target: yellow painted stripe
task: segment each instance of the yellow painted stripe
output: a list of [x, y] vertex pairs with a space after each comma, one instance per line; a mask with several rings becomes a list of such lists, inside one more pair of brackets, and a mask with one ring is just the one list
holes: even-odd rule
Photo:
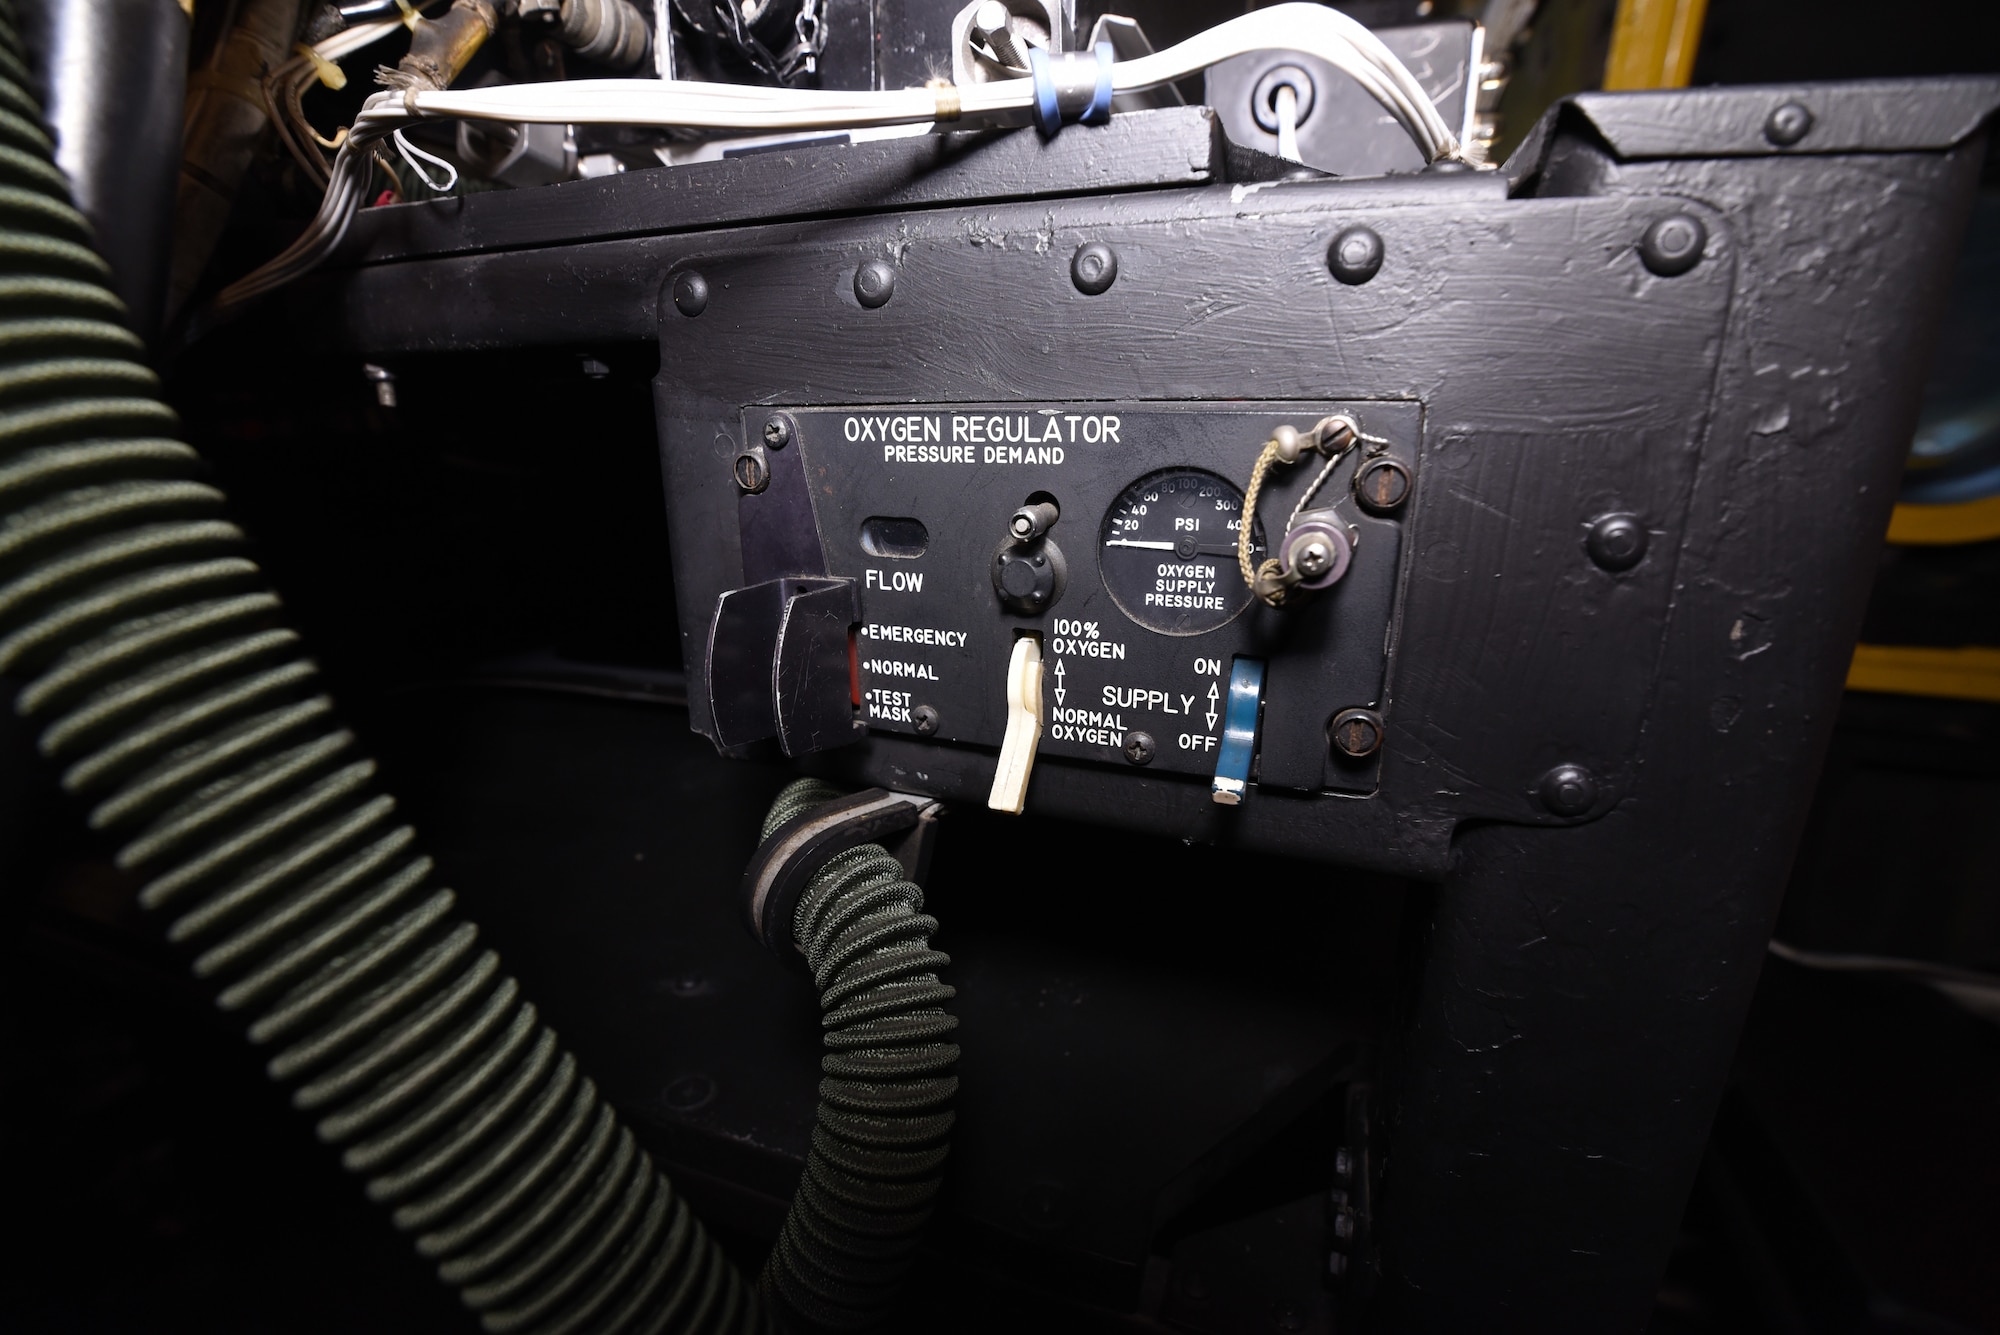
[[1700, 41], [1707, 0], [1619, 0], [1612, 40], [1606, 63], [1603, 87], [1608, 90], [1624, 90], [1685, 87], [1689, 83]]
[[1982, 647], [1940, 648], [1859, 644], [1856, 649], [1846, 684], [1850, 690], [2000, 702], [2000, 649]]
[[1939, 505], [1899, 504], [1894, 508], [1888, 534], [1889, 542], [1900, 545], [1947, 545], [1986, 541], [2000, 538], [2000, 495], [1969, 502]]

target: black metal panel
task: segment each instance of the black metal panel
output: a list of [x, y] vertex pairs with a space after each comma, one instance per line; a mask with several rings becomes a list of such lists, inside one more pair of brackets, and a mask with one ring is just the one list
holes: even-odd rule
[[[732, 457], [746, 404], [1407, 401], [1423, 409], [1423, 442], [1385, 699], [1393, 721], [1375, 795], [1357, 800], [1260, 788], [1230, 811], [1188, 779], [1047, 755], [1035, 769], [1029, 811], [1439, 878], [1409, 1030], [1394, 1057], [1378, 1209], [1390, 1322], [1403, 1329], [1630, 1329], [1641, 1325], [1745, 1006], [1839, 690], [1911, 422], [1924, 349], [1979, 156], [1964, 139], [1996, 100], [1990, 83], [1799, 91], [1845, 156], [1754, 146], [1774, 90], [1591, 99], [1553, 115], [1509, 178], [1466, 175], [1208, 188], [944, 207], [375, 266], [346, 278], [344, 321], [354, 343], [376, 351], [659, 336], [663, 354], [657, 399], [685, 634], [699, 637], [721, 592], [745, 582]], [[993, 772], [991, 748], [880, 734], [814, 763], [846, 776], [978, 803]], [[1110, 1146], [1123, 1131], [1082, 1113], [956, 1168], [995, 1193], [1061, 1146]], [[1370, 282], [1335, 282], [1325, 260], [1334, 236], [1362, 224], [1381, 236], [1387, 258]], [[1649, 550], [1631, 566], [1592, 555], [1590, 525], [1612, 512], [1638, 515]], [[1086, 241], [1118, 250], [1118, 280], [1103, 296], [1084, 296], [1069, 279], [1069, 256]], [[659, 302], [667, 275], [692, 266], [714, 292], [698, 318]], [[1061, 1038], [997, 1028], [982, 1037], [1005, 1062], [1027, 1062]], [[892, 299], [866, 308], [853, 297], [855, 268], [872, 259], [896, 267]], [[932, 539], [992, 549], [981, 496]], [[1688, 268], [1652, 229], [1671, 218], [1703, 237]], [[1108, 1246], [1096, 1226], [1051, 1235], [1065, 1249]], [[1080, 890], [1140, 899], [1147, 893], [1101, 877]], [[805, 188], [789, 163], [758, 188]], [[1585, 772], [1545, 792], [1540, 776], [1559, 765]], [[1717, 100], [1699, 117], [1677, 113], [1674, 97]], [[1189, 461], [1240, 477], [1248, 461]], [[698, 690], [693, 724], [714, 727]]]
[[[1956, 78], [1875, 80], [1820, 84], [1711, 88], [1658, 92], [1581, 94], [1569, 101], [1620, 158], [1630, 159], [1939, 151], [1956, 146], [1975, 134], [2000, 105], [2000, 83], [1988, 75]], [[1772, 115], [1784, 106], [1804, 109], [1806, 117], [1775, 120]]]
[[[1429, 419], [1410, 521], [1415, 549], [1400, 637], [1389, 686], [1394, 721], [1377, 796], [1391, 824], [1418, 831], [1412, 816], [1547, 821], [1602, 814], [1628, 785], [1672, 586], [1674, 541], [1694, 476], [1733, 279], [1729, 221], [1698, 206], [1633, 199], [1501, 201], [1444, 177], [1403, 181], [1400, 207], [1377, 202], [1388, 187], [1324, 183], [905, 215], [889, 225], [864, 218], [710, 238], [689, 258], [718, 292], [703, 315], [662, 324], [663, 453], [676, 532], [701, 531], [728, 515], [736, 483], [696, 442], [739, 429], [743, 404], [980, 404], [1000, 384], [1022, 405], [1257, 398], [1421, 403]], [[1443, 850], [1395, 840], [1333, 798], [1261, 813], [1255, 799], [1221, 825], [1200, 819], [1198, 836], [1282, 846], [1436, 875]], [[987, 561], [1007, 514], [1033, 488], [1062, 489], [1062, 468], [1042, 467], [997, 493], [988, 478], [926, 498], [917, 513], [970, 567]], [[991, 626], [960, 676], [989, 686], [983, 712], [939, 734], [997, 745], [1010, 616], [969, 576], [945, 586], [977, 593], [967, 612]], [[1145, 453], [1084, 491], [1089, 524], [1117, 488], [1154, 468], [1178, 463], [1246, 480], [1262, 430]], [[1691, 272], [1663, 279], [1645, 270], [1637, 244], [1659, 216], [1687, 209], [1706, 221], [1707, 255]], [[1584, 551], [1585, 526], [1610, 511], [1633, 511], [1659, 533], [1652, 558], [1627, 571], [1600, 570]], [[824, 538], [831, 505], [844, 532], [888, 502], [842, 466], [825, 477], [824, 433], [806, 429]], [[1390, 257], [1375, 280], [1358, 287], [1335, 282], [1324, 259], [1334, 234], [1360, 224], [1377, 229]], [[1540, 775], [1563, 762], [1588, 767], [1599, 788], [1587, 811], [1551, 815], [1535, 794]], [[1070, 282], [1068, 256], [1096, 240], [1118, 251], [1119, 279], [1102, 297], [1085, 297]], [[899, 277], [886, 306], [864, 309], [850, 291], [856, 265], [892, 257]], [[742, 577], [715, 563], [678, 573], [683, 607], [703, 607]], [[876, 737], [842, 760], [854, 777], [908, 786]], [[991, 752], [955, 777], [917, 786], [942, 798], [984, 800]], [[1076, 813], [1074, 794], [1051, 804], [1044, 778], [1063, 763], [1061, 745], [1044, 747], [1029, 808]], [[1312, 718], [1285, 721], [1319, 748], [1337, 702], [1314, 700]], [[1078, 777], [1094, 815], [1128, 771]], [[1160, 805], [1147, 827], [1184, 834], [1189, 812]], [[1256, 614], [1256, 626], [1309, 625], [1309, 611]], [[1290, 680], [1286, 652], [1272, 653], [1281, 680]]]
[[362, 263], [549, 245], [572, 246], [590, 240], [714, 229], [730, 224], [868, 211], [923, 208], [969, 200], [1027, 198], [1205, 183], [1225, 179], [1225, 154], [1217, 117], [1206, 107], [1175, 107], [1117, 117], [1107, 126], [1076, 129], [1048, 140], [1036, 134], [973, 131], [761, 152], [755, 155], [504, 192], [493, 192], [366, 210], [355, 219], [341, 252], [343, 262]]
[[1754, 983], [1838, 700], [1917, 405], [1922, 372], [1983, 146], [1943, 154], [1605, 166], [1590, 175], [1605, 190], [1702, 198], [1733, 219], [1744, 292], [1719, 367], [1715, 414], [1690, 500], [1661, 662], [1638, 755], [1644, 769], [1621, 808], [1587, 830], [1533, 831], [1495, 826], [1464, 833], [1437, 911], [1395, 1114], [1381, 1228], [1397, 1322], [1438, 1331], [1505, 1323], [1604, 1330], [1641, 1328]]

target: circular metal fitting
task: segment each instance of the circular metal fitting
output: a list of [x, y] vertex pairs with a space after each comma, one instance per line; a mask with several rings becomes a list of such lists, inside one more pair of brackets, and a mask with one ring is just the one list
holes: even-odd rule
[[1651, 272], [1662, 277], [1678, 276], [1694, 268], [1703, 256], [1707, 238], [1705, 225], [1691, 214], [1675, 213], [1659, 219], [1648, 228], [1641, 240], [1639, 250], [1642, 261]]
[[1123, 747], [1123, 753], [1128, 762], [1136, 766], [1149, 765], [1157, 753], [1155, 739], [1147, 732], [1135, 730], [1127, 733]]
[[1813, 127], [1814, 117], [1807, 107], [1795, 101], [1788, 101], [1773, 109], [1764, 125], [1764, 135], [1768, 142], [1779, 147], [1791, 147], [1801, 142]]
[[1362, 708], [1351, 708], [1342, 711], [1333, 718], [1328, 731], [1330, 743], [1335, 751], [1348, 758], [1361, 759], [1373, 754], [1381, 747], [1385, 729], [1381, 716], [1373, 710]]
[[732, 471], [739, 489], [747, 494], [757, 494], [766, 489], [770, 480], [770, 470], [762, 447], [749, 447], [738, 453], [733, 462]]
[[1593, 562], [1601, 568], [1614, 573], [1632, 569], [1645, 557], [1649, 543], [1649, 534], [1638, 517], [1629, 513], [1620, 512], [1603, 515], [1592, 522], [1587, 531], [1585, 543], [1587, 552]]
[[1543, 775], [1537, 786], [1537, 792], [1543, 806], [1553, 815], [1569, 818], [1585, 815], [1594, 805], [1598, 796], [1598, 785], [1594, 776], [1585, 768], [1571, 763], [1554, 767]]
[[1003, 606], [1017, 614], [1036, 615], [1046, 611], [1059, 600], [1066, 580], [1066, 562], [1060, 550], [1051, 539], [1030, 544], [1006, 542], [996, 552], [991, 568], [992, 584]]
[[795, 425], [791, 417], [784, 413], [774, 413], [766, 419], [762, 432], [763, 442], [768, 449], [783, 449], [791, 442], [795, 434]]
[[1297, 523], [1285, 536], [1280, 565], [1286, 570], [1296, 572], [1302, 577], [1299, 587], [1307, 589], [1324, 589], [1338, 582], [1346, 573], [1352, 560], [1353, 544], [1349, 533], [1337, 523], [1328, 520], [1308, 519]]
[[857, 301], [865, 308], [879, 308], [888, 302], [893, 294], [897, 277], [897, 270], [884, 260], [865, 261], [857, 270], [852, 284]]
[[1354, 480], [1354, 492], [1357, 502], [1367, 511], [1377, 514], [1387, 514], [1401, 507], [1408, 498], [1412, 485], [1412, 479], [1406, 466], [1396, 459], [1384, 457], [1365, 461], [1357, 471]]
[[710, 295], [709, 284], [699, 272], [688, 271], [680, 274], [675, 280], [672, 287], [672, 298], [677, 310], [686, 317], [699, 316], [706, 309]]
[[1084, 295], [1098, 295], [1108, 290], [1116, 280], [1118, 269], [1118, 259], [1114, 250], [1103, 242], [1091, 242], [1079, 247], [1073, 256], [1070, 268], [1073, 285]]
[[1372, 229], [1365, 226], [1354, 226], [1343, 230], [1334, 239], [1328, 251], [1328, 267], [1337, 280], [1346, 285], [1358, 285], [1368, 282], [1379, 272], [1384, 258], [1384, 246], [1381, 237]]
[[917, 732], [921, 735], [929, 736], [935, 734], [939, 725], [939, 715], [934, 707], [927, 705], [918, 705], [913, 711], [912, 717]]
[[1296, 98], [1295, 126], [1302, 126], [1309, 117], [1314, 104], [1315, 86], [1311, 75], [1301, 67], [1289, 64], [1276, 67], [1263, 74], [1255, 86], [1252, 95], [1252, 110], [1257, 123], [1266, 133], [1277, 134], [1276, 102], [1278, 90], [1286, 85], [1292, 87]]

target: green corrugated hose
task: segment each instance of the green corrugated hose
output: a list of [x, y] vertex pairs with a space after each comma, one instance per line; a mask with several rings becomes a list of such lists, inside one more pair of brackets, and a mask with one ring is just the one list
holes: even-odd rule
[[94, 825], [119, 838], [118, 864], [145, 875], [141, 898], [269, 1055], [268, 1068], [367, 1187], [491, 1331], [763, 1332], [794, 1312], [810, 1323], [856, 1328], [886, 1310], [943, 1157], [952, 1058], [930, 952], [910, 942], [930, 928], [913, 885], [852, 853], [808, 901], [824, 918], [801, 932], [825, 981], [831, 1054], [809, 1172], [760, 1292], [741, 1278], [462, 915], [373, 779], [252, 560], [158, 391], [51, 154], [11, 7], [0, 0], [0, 672], [23, 682], [16, 704]]

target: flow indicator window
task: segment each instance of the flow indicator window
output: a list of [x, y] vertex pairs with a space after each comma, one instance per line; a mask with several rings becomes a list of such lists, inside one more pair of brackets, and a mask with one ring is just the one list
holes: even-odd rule
[[[1104, 584], [1121, 610], [1144, 628], [1166, 635], [1196, 635], [1222, 627], [1246, 608], [1252, 598], [1237, 569], [1237, 548], [1243, 505], [1242, 492], [1224, 478], [1199, 469], [1180, 468], [1154, 473], [1134, 483], [1118, 496], [1104, 518], [1100, 538], [1100, 568]], [[1253, 532], [1252, 563], [1264, 559], [1261, 527]]]

